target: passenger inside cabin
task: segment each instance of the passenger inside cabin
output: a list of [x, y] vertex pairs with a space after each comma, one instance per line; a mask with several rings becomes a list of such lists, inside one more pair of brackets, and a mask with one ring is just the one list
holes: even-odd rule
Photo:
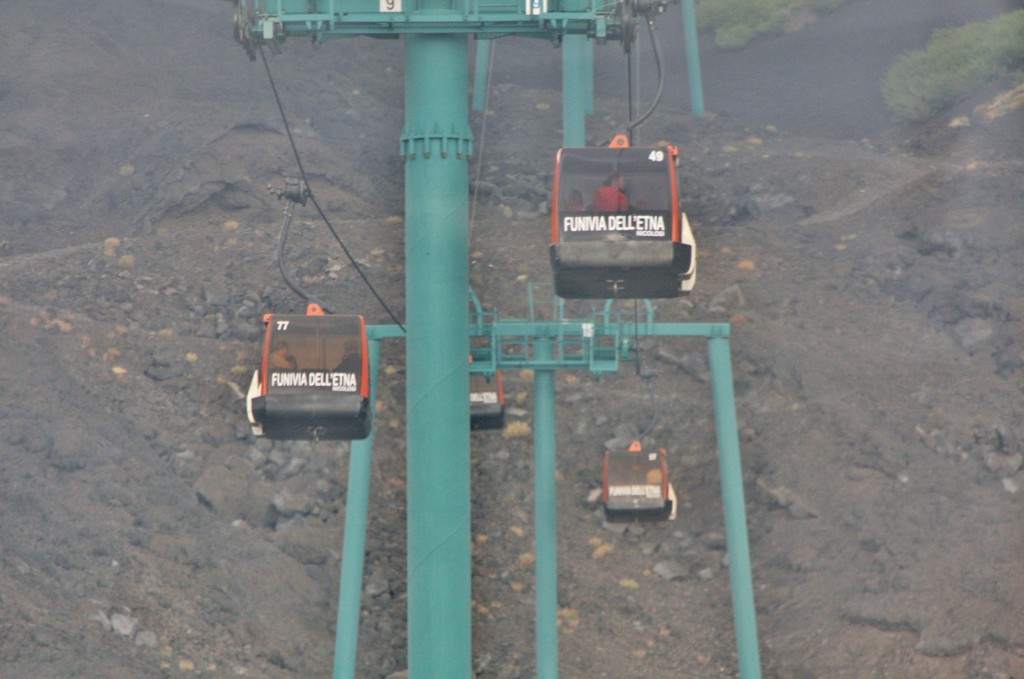
[[626, 184], [626, 177], [620, 172], [615, 172], [607, 177], [595, 193], [593, 210], [601, 212], [622, 212], [628, 210], [629, 201], [625, 192]]
[[348, 373], [359, 375], [362, 373], [362, 356], [357, 337], [353, 336], [345, 336], [342, 341], [342, 346], [345, 352], [342, 359], [335, 368], [335, 372]]
[[289, 345], [284, 341], [280, 341], [274, 345], [268, 359], [268, 364], [271, 369], [289, 369], [293, 370], [297, 369], [297, 361], [294, 356], [290, 354]]
[[568, 207], [568, 211], [573, 212], [582, 212], [585, 208], [582, 192], [578, 189], [573, 189], [571, 192]]

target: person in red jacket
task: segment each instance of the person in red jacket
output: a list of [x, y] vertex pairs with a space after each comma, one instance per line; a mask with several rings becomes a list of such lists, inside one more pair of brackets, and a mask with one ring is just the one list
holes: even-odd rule
[[604, 212], [621, 212], [628, 210], [628, 198], [624, 191], [626, 184], [626, 178], [620, 171], [609, 176], [596, 191], [593, 202], [593, 210]]

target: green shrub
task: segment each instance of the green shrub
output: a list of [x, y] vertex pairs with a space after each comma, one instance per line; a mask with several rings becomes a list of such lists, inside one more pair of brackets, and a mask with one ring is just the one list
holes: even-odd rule
[[882, 93], [889, 108], [900, 118], [916, 121], [924, 120], [963, 97], [986, 85], [1012, 75], [1024, 68], [1024, 11], [1017, 11], [983, 22], [972, 23], [958, 28], [937, 30], [923, 50], [905, 54], [896, 61], [883, 78]]
[[791, 0], [704, 0], [697, 5], [697, 19], [699, 28], [714, 29], [716, 46], [727, 48], [735, 48], [743, 46], [758, 35], [782, 31], [784, 20], [780, 10], [789, 4]]
[[797, 8], [803, 5], [822, 11], [831, 11], [847, 0], [699, 0], [696, 9], [698, 28], [714, 31], [716, 45], [723, 48], [736, 48], [744, 46], [757, 36], [783, 32], [785, 28], [786, 10]]

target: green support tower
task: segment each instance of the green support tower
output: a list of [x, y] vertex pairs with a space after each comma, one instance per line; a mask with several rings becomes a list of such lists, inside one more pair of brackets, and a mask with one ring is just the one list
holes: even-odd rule
[[[474, 147], [468, 119], [469, 96], [468, 35], [475, 35], [482, 42], [509, 34], [540, 38], [564, 45], [564, 137], [568, 145], [584, 145], [585, 115], [592, 111], [592, 41], [618, 40], [623, 32], [616, 4], [595, 6], [587, 0], [237, 0], [235, 10], [235, 36], [253, 59], [265, 43], [277, 49], [289, 36], [311, 38], [316, 42], [355, 36], [406, 37], [406, 119], [399, 150], [405, 162], [408, 464], [408, 662], [410, 679], [470, 679], [472, 675], [471, 624], [469, 370], [471, 324], [468, 309], [468, 163]], [[537, 600], [538, 678], [557, 679], [557, 578], [554, 488], [555, 434], [554, 370], [581, 366], [561, 364], [554, 356], [565, 327], [529, 323], [516, 327], [536, 351], [514, 365], [536, 369], [536, 415], [538, 574]], [[353, 678], [360, 597], [371, 438], [354, 446], [350, 485], [351, 517], [347, 516], [334, 679]], [[723, 458], [722, 466], [740, 666], [742, 679], [759, 679], [759, 662], [737, 443]], [[723, 355], [711, 345], [716, 407], [726, 402], [733, 411], [720, 426], [735, 429], [730, 376], [723, 377]], [[403, 335], [394, 326], [370, 327], [374, 375], [380, 340]], [[494, 352], [490, 363], [475, 363], [473, 370], [494, 371], [500, 352]], [[510, 329], [490, 326], [485, 331], [492, 339]], [[696, 330], [674, 328], [665, 334], [694, 334]], [[720, 336], [722, 329], [700, 329]]]

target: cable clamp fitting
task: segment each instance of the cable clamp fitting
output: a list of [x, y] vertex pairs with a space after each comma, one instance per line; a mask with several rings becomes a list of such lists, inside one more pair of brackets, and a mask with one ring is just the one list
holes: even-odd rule
[[300, 179], [286, 177], [284, 187], [278, 187], [268, 184], [267, 190], [279, 199], [285, 199], [291, 202], [305, 206], [308, 198], [312, 194], [305, 182]]

